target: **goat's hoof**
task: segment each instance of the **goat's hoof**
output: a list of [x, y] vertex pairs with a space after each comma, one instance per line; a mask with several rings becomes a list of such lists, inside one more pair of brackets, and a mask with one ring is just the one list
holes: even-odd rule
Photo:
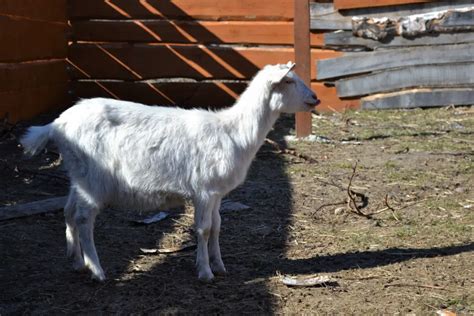
[[199, 272], [198, 277], [199, 281], [207, 283], [211, 282], [214, 278], [214, 274], [210, 271], [206, 271], [204, 272]]
[[87, 270], [87, 268], [83, 260], [75, 260], [73, 263], [73, 267], [74, 271], [79, 272], [83, 272]]
[[227, 271], [223, 263], [211, 263], [211, 268], [212, 272], [216, 275], [223, 275], [227, 274]]
[[104, 274], [105, 273], [95, 274], [94, 273], [91, 275], [91, 279], [98, 282], [104, 282], [106, 278]]

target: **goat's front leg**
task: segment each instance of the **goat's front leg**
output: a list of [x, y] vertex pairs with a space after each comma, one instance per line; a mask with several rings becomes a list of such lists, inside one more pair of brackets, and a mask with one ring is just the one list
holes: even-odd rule
[[208, 243], [211, 231], [212, 223], [212, 215], [216, 204], [219, 204], [220, 198], [212, 197], [202, 197], [194, 200], [195, 214], [195, 224], [198, 242], [197, 249], [197, 254], [196, 265], [198, 272], [198, 278], [203, 281], [211, 281], [214, 277], [209, 264], [209, 260]]
[[221, 199], [219, 198], [214, 207], [212, 213], [212, 224], [209, 241], [209, 250], [210, 264], [212, 272], [216, 274], [226, 274], [226, 269], [222, 260], [219, 242], [219, 236], [221, 224], [220, 207], [221, 203]]

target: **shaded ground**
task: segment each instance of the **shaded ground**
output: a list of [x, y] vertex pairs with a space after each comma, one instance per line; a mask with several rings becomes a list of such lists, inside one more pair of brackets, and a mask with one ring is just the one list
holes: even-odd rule
[[[265, 145], [258, 154], [245, 183], [231, 194], [231, 198], [251, 206], [251, 211], [223, 212], [222, 251], [229, 274], [208, 285], [198, 282], [194, 270], [194, 249], [168, 254], [143, 254], [139, 248], [170, 248], [194, 242], [191, 207], [159, 223], [140, 227], [130, 222], [137, 214], [105, 211], [99, 216], [96, 228], [96, 243], [108, 280], [102, 284], [93, 283], [87, 274], [74, 273], [66, 256], [63, 215], [59, 212], [0, 222], [0, 314], [121, 313], [206, 314], [249, 313], [262, 314], [383, 314], [433, 314], [436, 310], [445, 308], [463, 314], [474, 314], [474, 161], [474, 108], [446, 108], [430, 110], [351, 112], [344, 114], [314, 116], [314, 132], [328, 142], [302, 142], [285, 144], [300, 153], [313, 158], [312, 162]], [[7, 205], [66, 194], [68, 183], [53, 149], [31, 160], [24, 159], [15, 139], [24, 129], [19, 124], [10, 132], [0, 129], [0, 205]], [[280, 282], [281, 275], [307, 276], [312, 275], [328, 275], [337, 282], [326, 287], [290, 288]], [[369, 218], [354, 214], [346, 207], [347, 187], [357, 159], [358, 166], [350, 188], [368, 197], [368, 206], [362, 210], [367, 213], [378, 213]], [[291, 119], [283, 118], [270, 138], [285, 146], [281, 135], [290, 134]]]

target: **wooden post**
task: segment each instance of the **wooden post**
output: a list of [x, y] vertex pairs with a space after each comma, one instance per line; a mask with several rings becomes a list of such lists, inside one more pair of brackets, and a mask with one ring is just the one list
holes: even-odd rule
[[[294, 0], [294, 40], [295, 60], [296, 64], [295, 71], [309, 87], [311, 83], [311, 77], [310, 77], [312, 65], [310, 55], [310, 17], [309, 0]], [[298, 112], [296, 115], [296, 137], [304, 137], [310, 135], [312, 127], [311, 118], [311, 112]]]

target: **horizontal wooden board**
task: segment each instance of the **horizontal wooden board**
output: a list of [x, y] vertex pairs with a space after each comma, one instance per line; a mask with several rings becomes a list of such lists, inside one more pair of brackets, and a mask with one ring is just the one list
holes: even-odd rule
[[[218, 108], [230, 106], [235, 102], [236, 97], [241, 94], [247, 85], [245, 82], [170, 82], [133, 82], [92, 80], [84, 81], [72, 81], [71, 88], [76, 98], [104, 97], [115, 98], [149, 104], [172, 105], [178, 105], [182, 107], [191, 107]], [[338, 97], [334, 87], [328, 87], [321, 83], [312, 82], [311, 87], [322, 101], [317, 109], [322, 112], [339, 111], [359, 108], [359, 100], [343, 100]]]
[[24, 90], [28, 88], [33, 88], [46, 85], [51, 85], [63, 83], [67, 83], [69, 79], [66, 68], [66, 62], [63, 60], [47, 60], [45, 61], [41, 61], [18, 63], [0, 63], [0, 92], [16, 90]]
[[324, 45], [330, 47], [337, 49], [353, 46], [363, 46], [371, 49], [384, 48], [390, 48], [408, 46], [419, 46], [438, 45], [451, 44], [474, 43], [474, 32], [450, 33], [445, 33], [408, 38], [398, 36], [385, 40], [382, 42], [377, 41], [354, 36], [351, 31], [346, 31], [342, 32], [333, 32], [324, 34]]
[[40, 4], [38, 0], [0, 0], [0, 15], [15, 16], [20, 16], [35, 20], [40, 20], [61, 22], [65, 23], [67, 22], [66, 11], [66, 4], [67, 0], [41, 0]]
[[[178, 77], [201, 79], [205, 78], [222, 79], [250, 79], [259, 69], [268, 64], [285, 63], [290, 60], [294, 60], [294, 52], [292, 48], [267, 47], [256, 47], [252, 48], [240, 47], [211, 47], [200, 45], [152, 45], [138, 44], [134, 45], [122, 44], [72, 44], [69, 50], [69, 57], [73, 70], [71, 74], [74, 78], [85, 79], [89, 78], [102, 79], [136, 80]], [[312, 59], [329, 58], [341, 56], [340, 52], [330, 50], [312, 49]], [[315, 70], [312, 68], [312, 78], [315, 78]]]
[[442, 1], [421, 3], [397, 6], [373, 7], [345, 10], [338, 11], [332, 3], [312, 3], [310, 8], [311, 22], [310, 28], [313, 30], [352, 30], [352, 17], [382, 17], [397, 18], [414, 14], [418, 14], [463, 7], [472, 5], [472, 0], [459, 0], [454, 3], [451, 1]]
[[357, 8], [364, 8], [371, 7], [388, 6], [399, 5], [416, 3], [420, 3], [435, 2], [434, 0], [380, 0], [376, 1], [370, 0], [334, 0], [334, 5], [336, 9], [340, 10], [344, 9]]
[[[293, 44], [294, 36], [294, 29], [293, 22], [283, 21], [198, 21], [142, 20], [126, 20], [120, 21], [110, 20], [92, 21], [72, 21], [72, 40], [78, 41], [101, 42], [144, 42], [167, 43], [197, 43], [204, 44], [215, 43], [272, 44]], [[322, 34], [312, 34], [312, 45], [323, 46]]]
[[58, 24], [40, 21], [29, 20], [0, 16], [0, 30], [9, 30], [0, 32], [0, 43], [2, 43], [2, 49], [0, 49], [0, 62], [14, 62], [39, 59], [64, 58], [67, 56], [67, 45], [66, 34], [67, 26], [64, 24]]
[[31, 119], [36, 116], [42, 113], [63, 108], [69, 105], [69, 101], [67, 93], [68, 85], [67, 83], [60, 83], [62, 84], [49, 85], [21, 90], [8, 91], [4, 92], [0, 92], [0, 99], [2, 100], [2, 104], [0, 108], [0, 118], [8, 117], [8, 122], [15, 123], [21, 120]]
[[184, 0], [164, 1], [158, 0], [140, 1], [120, 0], [108, 1], [86, 0], [69, 0], [69, 15], [70, 19], [113, 19], [136, 18], [152, 19], [161, 18], [165, 19], [230, 20], [293, 20], [293, 2], [285, 0], [249, 0], [231, 1], [209, 0], [194, 1]]
[[345, 79], [338, 80], [336, 83], [337, 92], [340, 97], [344, 97], [359, 96], [382, 92], [386, 92], [415, 87], [454, 87], [464, 85], [464, 86], [474, 84], [474, 63], [467, 63], [465, 64], [451, 64], [414, 66], [396, 69]]
[[319, 112], [343, 112], [349, 109], [360, 109], [360, 100], [355, 98], [349, 99], [341, 99], [337, 94], [335, 87], [327, 86], [325, 84], [317, 82], [312, 82], [311, 85], [312, 90], [317, 94], [317, 96], [321, 101], [320, 105], [317, 106], [316, 110]]
[[387, 109], [406, 108], [427, 107], [456, 105], [474, 105], [474, 87], [468, 88], [426, 89], [416, 89], [384, 94], [380, 94], [367, 97], [361, 99], [362, 109]]
[[317, 60], [317, 79], [320, 80], [374, 71], [400, 67], [430, 64], [439, 64], [465, 62], [474, 62], [474, 44], [463, 44], [461, 45], [430, 46], [411, 48], [406, 48], [358, 53], [347, 53], [340, 57], [331, 59]]

